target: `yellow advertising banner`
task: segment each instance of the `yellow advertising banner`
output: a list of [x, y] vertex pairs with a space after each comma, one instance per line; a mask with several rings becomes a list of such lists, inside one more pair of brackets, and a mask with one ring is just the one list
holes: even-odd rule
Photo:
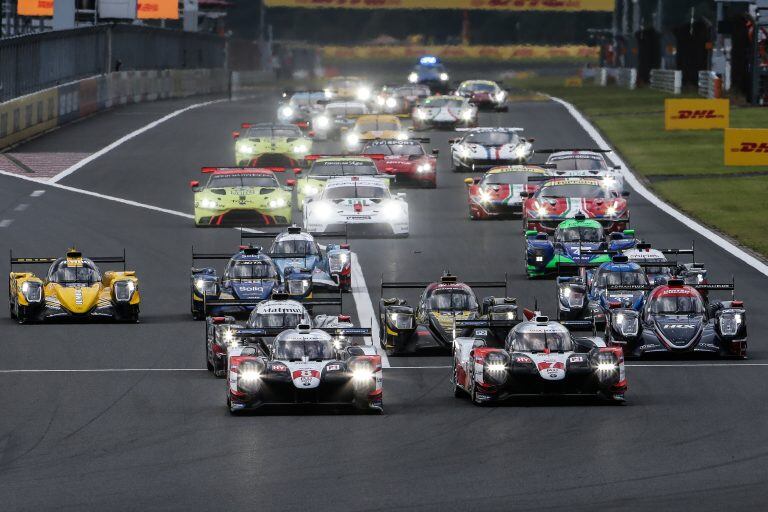
[[179, 19], [178, 0], [139, 0], [137, 3], [137, 18], [142, 19]]
[[614, 8], [614, 0], [264, 0], [266, 7], [322, 8], [373, 9], [449, 9], [531, 11], [604, 11], [611, 12]]
[[510, 61], [517, 60], [596, 59], [599, 54], [599, 48], [579, 45], [565, 46], [538, 46], [520, 45], [498, 46], [456, 46], [327, 46], [321, 48], [323, 58], [330, 60], [411, 60], [416, 61], [418, 57], [426, 54], [435, 55], [447, 60], [487, 60]]
[[54, 0], [18, 0], [17, 7], [17, 14], [20, 16], [53, 16], [54, 10]]
[[724, 132], [724, 162], [726, 166], [768, 166], [768, 129], [741, 129], [727, 128]]
[[665, 130], [697, 130], [724, 129], [729, 127], [729, 99], [665, 99]]

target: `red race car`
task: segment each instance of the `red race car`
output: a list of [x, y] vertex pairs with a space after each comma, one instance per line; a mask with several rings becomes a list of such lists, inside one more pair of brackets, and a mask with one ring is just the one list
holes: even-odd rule
[[603, 179], [596, 178], [556, 178], [545, 181], [532, 195], [525, 192], [520, 193], [525, 199], [523, 210], [524, 230], [536, 230], [540, 232], [552, 233], [563, 220], [574, 218], [578, 214], [582, 214], [587, 218], [599, 221], [607, 234], [627, 229], [629, 222], [629, 210], [626, 199], [630, 192], [619, 192], [613, 187], [607, 186]]
[[427, 188], [436, 188], [437, 155], [439, 151], [435, 148], [429, 155], [424, 149], [420, 142], [428, 142], [428, 139], [411, 139], [407, 140], [385, 139], [370, 141], [362, 150], [362, 155], [383, 155], [383, 158], [373, 159], [379, 171], [378, 172], [394, 176], [396, 185], [411, 184]]
[[464, 180], [467, 185], [470, 218], [473, 220], [509, 217], [522, 214], [523, 200], [520, 192], [534, 193], [538, 185], [534, 182], [529, 181], [529, 177], [544, 177], [548, 173], [545, 169], [532, 165], [512, 165], [495, 167], [486, 172], [482, 177], [468, 178]]

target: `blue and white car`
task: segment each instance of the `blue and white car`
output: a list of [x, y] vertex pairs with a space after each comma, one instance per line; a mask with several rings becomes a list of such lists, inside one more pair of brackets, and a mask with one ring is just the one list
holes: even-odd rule
[[451, 155], [454, 171], [484, 171], [497, 166], [527, 163], [533, 155], [534, 151], [532, 141], [520, 136], [523, 128], [501, 127], [464, 128], [457, 128], [458, 132], [465, 132], [461, 138], [451, 140]]
[[418, 62], [412, 69], [407, 77], [409, 83], [416, 84], [427, 85], [433, 93], [447, 93], [450, 88], [450, 77], [446, 68], [438, 57], [431, 55], [425, 55], [420, 57]]

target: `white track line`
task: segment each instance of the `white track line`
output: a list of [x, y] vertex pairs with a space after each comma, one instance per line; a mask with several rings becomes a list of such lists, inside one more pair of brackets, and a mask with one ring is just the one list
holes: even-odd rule
[[379, 343], [380, 337], [377, 314], [375, 313], [362, 270], [359, 264], [357, 254], [353, 252], [351, 260], [351, 268], [352, 292], [359, 320], [362, 324], [363, 318], [370, 318], [372, 331], [371, 342], [382, 359], [382, 367], [387, 368], [391, 366], [387, 355], [381, 348]]
[[50, 183], [55, 183], [68, 176], [105, 154], [143, 133], [185, 112], [213, 104], [228, 101], [226, 98], [193, 104], [170, 113], [124, 136], [71, 166], [47, 181]]
[[[620, 165], [625, 181], [629, 183], [631, 187], [652, 204], [689, 228], [712, 242], [730, 254], [743, 261], [764, 275], [768, 276], [768, 265], [698, 222], [689, 217], [665, 202], [650, 191], [637, 178], [626, 163], [614, 152], [607, 155], [616, 165]], [[549, 97], [554, 101], [563, 106], [595, 142], [600, 147], [613, 148], [590, 122], [571, 104], [557, 97]]]

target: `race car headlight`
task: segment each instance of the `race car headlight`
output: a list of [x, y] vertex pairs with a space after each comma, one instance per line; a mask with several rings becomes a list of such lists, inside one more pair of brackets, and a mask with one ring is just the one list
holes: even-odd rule
[[725, 336], [733, 336], [737, 335], [743, 322], [743, 315], [740, 313], [725, 313], [720, 316], [719, 320], [720, 332]]
[[330, 120], [328, 117], [324, 116], [320, 116], [316, 118], [315, 118], [313, 122], [313, 126], [317, 129], [327, 129], [330, 124]]
[[529, 155], [529, 147], [525, 146], [526, 145], [522, 145], [515, 148], [514, 153], [516, 157], [516, 158], [521, 159], [527, 158]]
[[426, 164], [421, 164], [417, 166], [417, 172], [422, 173], [428, 172], [432, 171], [432, 165], [428, 163], [424, 163]]
[[359, 87], [356, 92], [356, 96], [358, 100], [363, 101], [368, 101], [371, 97], [371, 93], [372, 95], [371, 89], [367, 87]]
[[319, 202], [313, 210], [314, 215], [316, 216], [319, 221], [324, 222], [328, 221], [333, 213], [333, 209], [330, 203], [324, 202]]
[[346, 140], [348, 146], [353, 146], [357, 145], [360, 141], [360, 136], [355, 133], [351, 133], [347, 135]]
[[415, 72], [411, 72], [408, 76], [408, 81], [411, 83], [416, 83], [418, 80], [418, 74]]
[[255, 384], [260, 380], [262, 375], [261, 371], [255, 368], [249, 368], [240, 372], [239, 373], [239, 381], [244, 384]]
[[416, 109], [414, 113], [415, 118], [420, 120], [424, 120], [428, 118], [426, 111], [425, 111], [421, 109]]
[[42, 299], [42, 287], [41, 283], [26, 281], [22, 283], [21, 290], [23, 295], [27, 302], [32, 303], [40, 302]]
[[307, 279], [302, 279], [300, 280], [292, 280], [288, 281], [288, 291], [290, 295], [294, 295], [303, 296], [308, 292], [311, 285], [311, 280]]
[[617, 181], [614, 177], [610, 176], [604, 176], [601, 181], [601, 185], [606, 188], [612, 188], [616, 186], [617, 182]]
[[402, 313], [390, 312], [387, 317], [389, 324], [399, 330], [411, 329], [413, 324], [413, 319], [412, 315], [406, 313]]
[[496, 93], [494, 97], [496, 102], [503, 102], [506, 97], [506, 93], [504, 91], [500, 91]]
[[247, 142], [241, 142], [236, 145], [236, 148], [239, 153], [249, 154], [253, 154], [254, 150], [251, 144]]
[[194, 284], [196, 289], [200, 295], [216, 295], [216, 282], [207, 280], [200, 278], [196, 279]]
[[472, 120], [474, 116], [474, 111], [470, 109], [466, 109], [461, 112], [461, 117], [463, 120], [468, 121]]
[[219, 205], [216, 201], [211, 199], [205, 198], [200, 201], [200, 207], [206, 209], [219, 209]]
[[504, 372], [506, 369], [506, 365], [502, 362], [493, 362], [495, 363], [491, 363], [486, 366], [487, 371], [491, 373], [497, 373]]
[[374, 372], [370, 367], [366, 366], [359, 366], [352, 371], [352, 377], [355, 382], [360, 383], [364, 383], [369, 381], [374, 378]]
[[540, 205], [536, 208], [535, 212], [538, 217], [544, 217], [548, 214], [546, 207], [542, 206], [544, 205]]
[[615, 216], [617, 212], [615, 205], [611, 205], [606, 208], [605, 213], [606, 216], [611, 217]]
[[409, 136], [407, 132], [398, 132], [396, 135], [396, 139], [401, 141], [404, 140], [408, 140]]
[[494, 352], [490, 352], [487, 356], [484, 362], [484, 376], [489, 382], [487, 383], [498, 385], [503, 384], [506, 378], [508, 359], [500, 353]]
[[491, 194], [484, 190], [481, 190], [479, 196], [480, 194], [480, 201], [483, 203], [487, 203], [491, 201]]
[[378, 106], [384, 106], [386, 102], [385, 98], [381, 96], [379, 96], [376, 98], [376, 102]]
[[328, 255], [329, 265], [329, 269], [331, 273], [337, 273], [341, 272], [350, 259], [347, 253], [335, 253]]
[[228, 329], [224, 330], [223, 334], [222, 335], [222, 340], [228, 345], [234, 344], [233, 343], [235, 339], [234, 334], [232, 330], [228, 328]]
[[560, 289], [560, 296], [564, 303], [573, 308], [579, 308], [583, 306], [584, 299], [584, 295], [582, 292], [574, 290], [567, 286]]
[[382, 211], [386, 219], [391, 221], [396, 220], [403, 216], [404, 212], [401, 204], [397, 201], [392, 201], [384, 204]]
[[281, 107], [279, 110], [279, 116], [283, 119], [289, 119], [294, 115], [294, 111], [292, 107], [286, 105], [286, 106]]
[[130, 301], [133, 295], [136, 288], [135, 283], [129, 280], [119, 281], [115, 282], [113, 286], [115, 299], [118, 302], [126, 302]]
[[269, 207], [272, 208], [280, 208], [285, 207], [287, 203], [285, 199], [283, 198], [278, 198], [269, 201]]
[[603, 361], [598, 363], [596, 368], [598, 372], [606, 372], [604, 373], [616, 371], [617, 367], [617, 363], [610, 361]]
[[397, 101], [394, 97], [390, 97], [386, 99], [384, 105], [388, 108], [392, 109], [396, 107], [397, 105]]
[[299, 144], [295, 146], [294, 146], [292, 151], [296, 154], [303, 154], [308, 152], [309, 148], [304, 144]]
[[446, 73], [444, 72], [439, 74], [440, 81], [444, 81], [442, 82], [448, 81], [449, 77], [450, 76]]
[[323, 90], [325, 98], [327, 99], [331, 99], [334, 95], [332, 91], [329, 89], [327, 88]]
[[628, 337], [632, 337], [637, 335], [639, 328], [639, 320], [637, 316], [626, 313], [618, 313], [613, 316], [612, 321], [614, 329], [623, 336]]
[[312, 196], [316, 195], [319, 191], [318, 187], [311, 185], [306, 185], [302, 190], [303, 194], [306, 196]]

